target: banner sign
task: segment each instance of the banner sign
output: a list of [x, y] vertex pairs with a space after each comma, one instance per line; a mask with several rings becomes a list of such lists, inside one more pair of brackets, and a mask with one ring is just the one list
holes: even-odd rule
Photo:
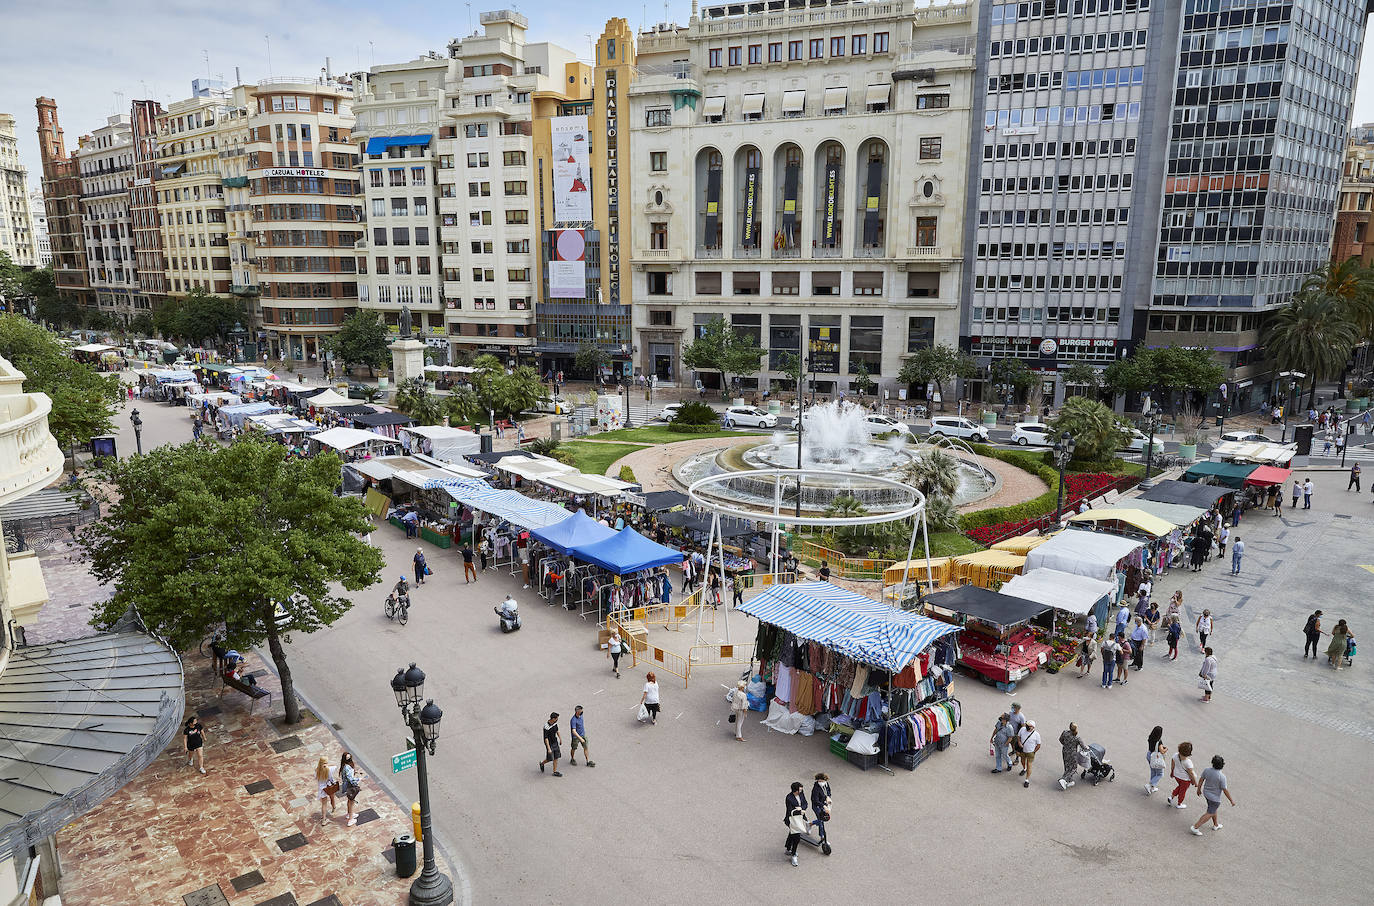
[[825, 174], [825, 214], [822, 235], [822, 247], [835, 247], [838, 240], [838, 209], [839, 176], [840, 170], [839, 164], [835, 163], [826, 165]]
[[552, 231], [552, 253], [549, 264], [549, 285], [551, 298], [583, 300], [586, 296], [585, 231], [578, 229]]
[[584, 223], [592, 220], [592, 202], [588, 182], [590, 177], [588, 127], [588, 118], [584, 116], [563, 116], [551, 118], [551, 139], [553, 151], [552, 171], [555, 219], [557, 223]]
[[[620, 305], [620, 269], [618, 190], [618, 74], [616, 68], [607, 68], [605, 76], [606, 120], [605, 124], [606, 164], [607, 220], [604, 239], [606, 251], [605, 266], [602, 279], [606, 304]], [[615, 50], [611, 45], [610, 49], [612, 56]]]
[[757, 248], [759, 244], [758, 231], [760, 224], [756, 215], [756, 205], [758, 185], [760, 174], [760, 168], [749, 168], [746, 171], [745, 184], [744, 219], [742, 237], [742, 246], [749, 249]]

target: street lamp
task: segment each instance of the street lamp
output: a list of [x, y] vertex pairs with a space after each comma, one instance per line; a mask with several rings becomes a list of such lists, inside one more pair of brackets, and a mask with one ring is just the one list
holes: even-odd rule
[[136, 442], [136, 448], [138, 455], [142, 456], [141, 437], [141, 433], [143, 422], [138, 409], [134, 408], [131, 413], [130, 419], [135, 434]]
[[630, 409], [631, 405], [631, 390], [628, 376], [623, 384], [623, 388], [625, 401], [625, 412], [624, 427], [628, 429], [633, 427]]
[[1148, 426], [1148, 438], [1145, 453], [1145, 472], [1144, 477], [1140, 484], [1141, 488], [1148, 489], [1154, 486], [1151, 477], [1151, 470], [1153, 455], [1153, 443], [1160, 417], [1160, 408], [1151, 402], [1143, 414]]
[[408, 899], [409, 906], [444, 906], [453, 902], [452, 882], [437, 869], [432, 831], [427, 768], [427, 754], [434, 755], [443, 711], [430, 699], [421, 707], [425, 673], [412, 662], [407, 670], [399, 667], [390, 684], [404, 720], [412, 732], [416, 751], [416, 762], [421, 813], [421, 831], [424, 859], [421, 875], [412, 885]]
[[1053, 445], [1054, 459], [1059, 473], [1058, 496], [1055, 521], [1058, 522], [1062, 514], [1064, 503], [1064, 482], [1065, 470], [1068, 464], [1072, 459], [1075, 448], [1075, 442], [1073, 437], [1068, 431], [1064, 431], [1061, 436]]

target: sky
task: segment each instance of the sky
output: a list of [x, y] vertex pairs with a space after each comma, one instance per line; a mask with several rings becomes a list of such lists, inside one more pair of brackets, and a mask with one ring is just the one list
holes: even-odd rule
[[[166, 104], [189, 96], [192, 79], [210, 77], [233, 82], [236, 66], [247, 83], [273, 75], [317, 77], [329, 56], [334, 73], [347, 73], [376, 64], [405, 62], [431, 50], [444, 52], [448, 41], [474, 32], [480, 12], [508, 5], [422, 2], [391, 0], [385, 4], [352, 0], [295, 0], [288, 7], [277, 0], [238, 0], [226, 5], [186, 0], [53, 0], [46, 2], [8, 4], [0, 34], [0, 60], [5, 62], [0, 84], [0, 111], [16, 115], [20, 153], [28, 167], [31, 190], [38, 187], [41, 173], [36, 138], [35, 97], [54, 97], [69, 152], [80, 135], [96, 130], [114, 112], [128, 113], [131, 100], [151, 97]], [[590, 60], [591, 44], [609, 18], [622, 15], [635, 28], [671, 19], [684, 25], [690, 13], [690, 0], [635, 4], [617, 0], [587, 0], [574, 4], [526, 0], [509, 5], [530, 19], [529, 41], [553, 40]], [[1374, 122], [1374, 41], [1366, 41], [1352, 123]]]

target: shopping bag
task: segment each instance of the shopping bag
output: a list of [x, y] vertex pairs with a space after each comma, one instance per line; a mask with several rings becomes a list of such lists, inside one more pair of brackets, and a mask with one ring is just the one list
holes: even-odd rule
[[641, 721], [646, 721], [650, 719], [650, 714], [645, 704], [641, 703], [638, 708], [637, 716], [637, 720]]

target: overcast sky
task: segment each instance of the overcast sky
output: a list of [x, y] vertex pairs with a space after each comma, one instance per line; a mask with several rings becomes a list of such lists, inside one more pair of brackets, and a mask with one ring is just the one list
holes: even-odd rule
[[[0, 36], [0, 60], [5, 64], [0, 84], [0, 111], [16, 115], [20, 152], [29, 168], [31, 189], [38, 187], [41, 172], [36, 144], [35, 97], [54, 97], [70, 151], [79, 136], [103, 125], [107, 115], [128, 112], [132, 99], [152, 97], [165, 103], [189, 97], [191, 80], [208, 76], [233, 81], [236, 66], [247, 83], [269, 76], [318, 76], [328, 56], [335, 73], [408, 60], [430, 50], [443, 51], [449, 39], [472, 33], [482, 10], [503, 8], [495, 3], [441, 3], [392, 0], [385, 4], [340, 0], [298, 0], [286, 6], [278, 0], [239, 0], [229, 5], [177, 0], [52, 0], [48, 2], [8, 3]], [[540, 1], [509, 4], [531, 20], [531, 41], [554, 40], [585, 58], [608, 18], [623, 15], [633, 28], [670, 19], [686, 24], [691, 0], [649, 3], [589, 0], [573, 4]], [[1352, 122], [1374, 121], [1374, 42], [1367, 41]]]

